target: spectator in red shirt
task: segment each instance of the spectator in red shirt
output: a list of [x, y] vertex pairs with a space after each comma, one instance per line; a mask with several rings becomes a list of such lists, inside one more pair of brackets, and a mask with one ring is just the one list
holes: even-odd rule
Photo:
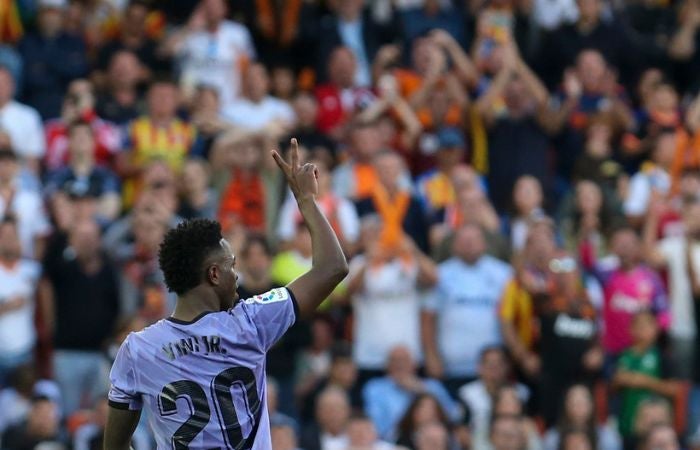
[[369, 89], [357, 87], [355, 83], [355, 77], [357, 61], [354, 55], [348, 47], [337, 47], [330, 55], [328, 64], [329, 82], [316, 88], [315, 93], [319, 105], [318, 124], [319, 130], [330, 135], [337, 140], [341, 137], [344, 126], [356, 111], [365, 107], [374, 100], [375, 96]]

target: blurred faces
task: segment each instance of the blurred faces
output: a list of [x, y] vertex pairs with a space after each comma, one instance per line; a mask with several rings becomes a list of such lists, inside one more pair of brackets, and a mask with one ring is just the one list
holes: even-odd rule
[[349, 136], [352, 154], [358, 160], [362, 162], [368, 162], [381, 150], [381, 139], [379, 135], [377, 127], [367, 124], [368, 125], [357, 126], [351, 129]]
[[348, 88], [353, 87], [356, 70], [356, 61], [354, 55], [350, 49], [346, 47], [338, 47], [330, 55], [328, 70], [329, 77], [332, 83], [342, 88]]
[[493, 450], [524, 450], [526, 442], [521, 419], [517, 416], [501, 416], [495, 418], [491, 428], [491, 433], [490, 433]]
[[297, 119], [298, 125], [302, 128], [313, 129], [316, 123], [318, 111], [318, 106], [314, 97], [306, 93], [298, 94], [293, 102], [293, 106]]
[[494, 414], [511, 415], [518, 415], [522, 414], [523, 406], [515, 387], [509, 386], [503, 386], [498, 392], [493, 406]]
[[612, 239], [611, 246], [612, 253], [616, 255], [619, 258], [621, 266], [626, 269], [630, 269], [638, 264], [640, 259], [641, 245], [640, 240], [634, 230], [626, 228], [620, 230], [615, 233]]
[[598, 185], [593, 182], [586, 180], [584, 180], [577, 183], [576, 188], [576, 204], [578, 209], [581, 214], [593, 214], [598, 215], [602, 208], [602, 201], [603, 203], [602, 193]]
[[96, 222], [93, 220], [86, 219], [79, 222], [75, 223], [69, 234], [69, 243], [71, 247], [75, 252], [76, 258], [80, 261], [87, 261], [91, 260], [99, 255], [101, 244], [101, 239], [100, 230]]
[[209, 179], [208, 169], [204, 161], [195, 159], [190, 159], [185, 162], [182, 173], [182, 179], [181, 177], [183, 191], [186, 193], [200, 193], [208, 189]]
[[486, 250], [486, 245], [483, 232], [477, 225], [466, 225], [456, 231], [453, 246], [453, 254], [468, 264], [474, 264], [482, 257]]
[[158, 120], [170, 120], [175, 116], [178, 104], [178, 95], [175, 85], [168, 83], [159, 82], [152, 85], [149, 91], [147, 100], [149, 113], [152, 118]]
[[245, 135], [241, 135], [232, 140], [228, 146], [228, 161], [231, 166], [238, 169], [249, 171], [256, 170], [261, 163], [262, 155], [252, 136]]
[[362, 11], [364, 4], [364, 0], [333, 0], [331, 4], [333, 8], [342, 19], [346, 21], [352, 21], [358, 19]]
[[652, 102], [652, 108], [657, 111], [668, 112], [674, 112], [677, 110], [679, 101], [677, 92], [671, 84], [659, 84], [654, 90], [651, 100]]
[[122, 50], [114, 54], [111, 59], [108, 69], [108, 76], [113, 86], [119, 88], [133, 88], [141, 79], [142, 71], [141, 64], [137, 56], [132, 52], [126, 50]]
[[678, 438], [674, 429], [668, 425], [654, 427], [649, 433], [646, 442], [645, 448], [648, 450], [679, 450], [680, 448]]
[[391, 192], [398, 190], [399, 186], [399, 181], [404, 169], [403, 161], [399, 155], [391, 152], [386, 152], [375, 157], [374, 164], [378, 179], [384, 188]]
[[531, 176], [526, 175], [519, 178], [516, 182], [514, 188], [514, 199], [515, 207], [519, 214], [524, 215], [528, 215], [537, 209], [541, 208], [543, 198], [542, 189], [538, 180]]
[[8, 184], [12, 182], [15, 177], [19, 167], [17, 162], [15, 158], [5, 157], [0, 157], [0, 184]]
[[565, 413], [568, 419], [576, 425], [581, 426], [585, 426], [591, 418], [593, 411], [593, 401], [590, 391], [584, 385], [575, 385], [567, 391], [565, 402]]
[[655, 426], [660, 425], [670, 425], [672, 420], [670, 407], [666, 401], [657, 399], [652, 401], [646, 401], [640, 404], [635, 420], [634, 426], [636, 434], [640, 435], [644, 435]]
[[297, 441], [294, 429], [288, 425], [272, 425], [270, 429], [272, 449], [277, 450], [297, 450]]
[[148, 14], [148, 10], [143, 4], [137, 3], [131, 3], [127, 8], [125, 12], [124, 19], [121, 23], [124, 30], [124, 34], [127, 36], [141, 36], [145, 33], [146, 21]]
[[201, 4], [207, 28], [216, 28], [220, 22], [225, 19], [227, 12], [227, 7], [224, 0], [202, 0]]
[[528, 260], [541, 268], [548, 266], [550, 259], [555, 255], [556, 247], [554, 232], [550, 223], [545, 221], [541, 221], [532, 225], [528, 232], [528, 236], [525, 248]]
[[91, 127], [87, 124], [74, 126], [70, 128], [69, 145], [71, 160], [71, 164], [92, 164], [94, 157], [94, 151], [95, 143], [93, 133]]
[[449, 442], [449, 436], [447, 431], [443, 425], [437, 422], [433, 422], [422, 426], [417, 431], [415, 440], [416, 442], [416, 450], [447, 450]]
[[38, 20], [39, 31], [44, 36], [51, 38], [55, 37], [60, 34], [63, 28], [64, 20], [64, 10], [53, 7], [41, 7], [39, 11]]
[[582, 431], [576, 431], [567, 433], [561, 438], [563, 439], [562, 446], [562, 450], [593, 450], [590, 440], [586, 433]]
[[351, 388], [355, 383], [357, 376], [357, 369], [354, 362], [351, 357], [341, 357], [335, 359], [332, 363], [330, 370], [330, 379], [344, 388], [347, 389]]
[[333, 435], [338, 435], [344, 432], [350, 415], [350, 404], [346, 393], [341, 388], [330, 388], [325, 390], [319, 395], [316, 406], [316, 418], [322, 430]]
[[[576, 70], [578, 76], [583, 86], [585, 92], [597, 93], [601, 90], [603, 81], [607, 71], [607, 65], [601, 53], [595, 50], [587, 50], [580, 53], [577, 59]], [[598, 2], [598, 0], [580, 0], [580, 3]]]
[[429, 38], [417, 38], [414, 42], [412, 52], [412, 56], [414, 68], [419, 74], [423, 74], [427, 72], [432, 61], [432, 55], [436, 48], [434, 43]]
[[262, 64], [254, 63], [249, 66], [245, 74], [245, 88], [247, 97], [252, 101], [256, 103], [261, 101], [268, 95], [270, 83], [268, 74], [266, 69]]
[[580, 16], [580, 21], [586, 23], [596, 23], [599, 19], [601, 11], [602, 6], [600, 0], [577, 0], [578, 7]]
[[413, 422], [415, 426], [418, 426], [436, 421], [439, 421], [440, 417], [439, 411], [440, 407], [435, 398], [429, 395], [425, 395], [420, 398], [413, 413]]
[[268, 275], [271, 264], [271, 256], [263, 244], [258, 240], [251, 240], [242, 253], [242, 263], [247, 275], [255, 279], [263, 279]]
[[57, 405], [51, 401], [46, 399], [41, 399], [34, 402], [28, 418], [27, 429], [27, 434], [38, 442], [39, 441], [53, 438], [58, 434], [59, 428], [59, 417]]
[[501, 349], [494, 349], [485, 352], [482, 356], [482, 359], [479, 366], [479, 375], [481, 379], [486, 385], [493, 386], [498, 386], [502, 384], [506, 381], [508, 366], [505, 354]]
[[21, 249], [19, 241], [19, 237], [16, 224], [14, 222], [4, 221], [0, 223], [0, 259], [7, 261], [14, 261], [21, 257]]
[[348, 425], [348, 436], [351, 448], [371, 448], [378, 438], [376, 430], [372, 421], [367, 418], [352, 418]]
[[291, 99], [295, 92], [296, 82], [294, 73], [290, 67], [277, 67], [272, 70], [272, 89], [276, 97], [284, 99]]
[[411, 375], [415, 375], [416, 371], [415, 363], [409, 350], [405, 347], [397, 347], [392, 349], [389, 355], [387, 368], [387, 372], [393, 377]]
[[655, 344], [658, 334], [658, 326], [655, 316], [650, 312], [640, 312], [633, 319], [631, 327], [631, 335], [635, 344], [647, 348]]
[[664, 132], [657, 137], [652, 157], [654, 162], [663, 168], [669, 169], [673, 162], [676, 149], [676, 136], [675, 132]]

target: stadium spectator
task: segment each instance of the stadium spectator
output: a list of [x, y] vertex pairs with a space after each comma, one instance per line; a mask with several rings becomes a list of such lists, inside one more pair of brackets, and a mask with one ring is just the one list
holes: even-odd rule
[[66, 441], [61, 437], [59, 406], [51, 400], [45, 397], [35, 397], [32, 401], [32, 406], [26, 421], [20, 424], [13, 426], [6, 430], [2, 437], [3, 447], [10, 449], [31, 449], [41, 446], [50, 446], [57, 449], [68, 449]]
[[272, 422], [271, 420], [271, 441], [272, 449], [277, 450], [300, 450], [297, 446], [297, 436], [293, 428], [289, 424]]
[[314, 92], [319, 109], [317, 120], [317, 126], [319, 130], [336, 140], [340, 140], [354, 113], [365, 108], [375, 100], [375, 96], [370, 89], [357, 85], [355, 80], [357, 64], [355, 56], [349, 47], [341, 46], [334, 48], [327, 60], [328, 68], [328, 82], [317, 86]]
[[37, 30], [24, 36], [17, 46], [24, 62], [23, 85], [23, 100], [36, 109], [44, 120], [59, 116], [64, 92], [71, 80], [85, 76], [88, 71], [87, 53], [84, 41], [78, 36], [69, 34], [65, 28], [67, 0], [43, 0], [39, 2], [37, 21]]
[[20, 367], [33, 361], [33, 352], [37, 334], [34, 325], [34, 318], [36, 286], [41, 274], [41, 266], [35, 261], [22, 258], [17, 222], [10, 218], [6, 217], [0, 222], [0, 354], [0, 385], [5, 385], [10, 375]]
[[[347, 199], [337, 196], [332, 190], [331, 170], [324, 160], [318, 159], [309, 159], [315, 165], [318, 172], [318, 192], [317, 199], [322, 209], [328, 218], [343, 248], [347, 254], [352, 254], [356, 247], [360, 232], [360, 223], [355, 205]], [[292, 196], [288, 195], [281, 207], [278, 218], [277, 237], [283, 242], [289, 244], [294, 238], [295, 230], [301, 219], [301, 215]]]
[[13, 217], [17, 224], [22, 257], [33, 259], [42, 259], [46, 239], [51, 230], [51, 227], [45, 212], [42, 200], [38, 193], [30, 189], [23, 187], [19, 180], [18, 174], [20, 169], [18, 163], [17, 156], [12, 150], [0, 147], [0, 214], [3, 218]]
[[512, 385], [505, 385], [500, 388], [493, 399], [493, 406], [492, 417], [506, 416], [519, 417], [520, 426], [523, 435], [526, 441], [526, 448], [530, 450], [542, 449], [541, 437], [536, 424], [534, 420], [525, 415], [525, 405], [519, 395], [517, 387]]
[[81, 121], [73, 122], [67, 131], [69, 158], [68, 165], [58, 169], [50, 174], [46, 182], [46, 192], [50, 198], [60, 193], [78, 197], [88, 196], [97, 198], [96, 217], [101, 224], [106, 224], [116, 219], [121, 209], [120, 187], [118, 178], [112, 171], [105, 167], [96, 165], [96, 140], [95, 132], [90, 123]]
[[672, 409], [670, 404], [666, 399], [656, 396], [644, 398], [640, 403], [634, 423], [634, 431], [632, 436], [628, 437], [624, 440], [624, 449], [630, 449], [638, 448], [650, 430], [657, 426], [663, 425], [672, 426]]
[[596, 272], [601, 282], [604, 293], [604, 301], [602, 317], [604, 328], [602, 343], [608, 357], [616, 359], [622, 351], [626, 350], [632, 343], [630, 325], [635, 314], [641, 311], [649, 311], [653, 312], [662, 330], [668, 328], [670, 321], [667, 296], [661, 278], [651, 269], [641, 263], [641, 242], [633, 228], [619, 228], [612, 234], [611, 251], [618, 259], [617, 266], [608, 271], [600, 266]]
[[187, 160], [184, 164], [182, 173], [181, 182], [179, 187], [181, 199], [177, 215], [185, 219], [198, 218], [206, 218], [213, 219], [216, 215], [218, 203], [218, 199], [216, 194], [210, 186], [210, 167], [207, 161], [199, 158], [193, 158]]
[[563, 440], [568, 430], [579, 430], [584, 433], [590, 442], [591, 449], [610, 450], [619, 450], [623, 447], [619, 434], [607, 424], [599, 424], [596, 414], [593, 395], [589, 387], [582, 384], [573, 384], [562, 398], [563, 407], [557, 424], [546, 432], [543, 443], [545, 450], [555, 450], [564, 444]]
[[145, 80], [142, 67], [136, 55], [132, 52], [122, 49], [111, 56], [104, 81], [97, 91], [96, 112], [101, 117], [123, 127], [140, 115], [142, 111], [140, 99], [142, 95], [141, 85]]
[[162, 49], [166, 54], [175, 56], [181, 67], [180, 82], [183, 87], [191, 92], [198, 85], [203, 83], [216, 87], [220, 95], [222, 107], [226, 107], [239, 97], [241, 88], [242, 70], [249, 61], [254, 59], [256, 54], [249, 31], [244, 25], [227, 20], [227, 4], [222, 0], [201, 0], [183, 27], [166, 41]]
[[[490, 448], [494, 450], [524, 450], [528, 448], [523, 426], [523, 418], [518, 415], [494, 415], [490, 423]], [[482, 450], [489, 447], [475, 447], [475, 450]]]
[[150, 8], [148, 2], [141, 0], [131, 0], [127, 4], [122, 17], [118, 25], [118, 30], [115, 36], [100, 45], [94, 64], [93, 76], [98, 83], [104, 78], [104, 74], [115, 54], [125, 50], [134, 53], [144, 69], [144, 78], [153, 73], [170, 69], [169, 62], [158, 50], [158, 42], [148, 35], [148, 23]]
[[102, 251], [100, 245], [100, 229], [94, 221], [86, 220], [74, 224], [64, 245], [47, 254], [44, 264], [45, 272], [45, 288], [42, 297], [46, 313], [45, 319], [52, 336], [55, 350], [53, 360], [54, 376], [60, 387], [63, 397], [63, 414], [69, 415], [79, 409], [85, 396], [93, 401], [107, 389], [105, 376], [107, 362], [101, 350], [112, 332], [120, 310], [119, 296], [118, 273]]
[[391, 440], [396, 438], [397, 425], [408, 409], [412, 401], [418, 394], [427, 393], [435, 397], [451, 422], [456, 421], [460, 413], [459, 408], [440, 382], [434, 379], [419, 377], [409, 349], [401, 346], [393, 349], [389, 355], [387, 363], [387, 376], [370, 380], [363, 388], [363, 395], [365, 411], [374, 423], [381, 438]]
[[658, 328], [655, 316], [646, 310], [636, 314], [631, 324], [631, 330], [633, 338], [632, 346], [627, 350], [623, 352], [617, 364], [617, 368], [613, 380], [613, 386], [621, 390], [621, 407], [619, 417], [619, 429], [623, 437], [628, 438], [632, 435], [640, 404], [644, 399], [654, 395], [666, 396], [672, 398], [677, 391], [677, 386], [673, 381], [669, 380], [662, 356], [657, 346]]
[[354, 123], [347, 132], [348, 146], [346, 153], [347, 160], [336, 168], [333, 175], [333, 190], [339, 196], [356, 201], [369, 197], [378, 183], [378, 179], [373, 162], [374, 157], [382, 150], [378, 127], [373, 123]]
[[450, 429], [450, 422], [445, 414], [436, 398], [428, 394], [421, 394], [416, 396], [397, 426], [397, 437], [396, 441], [398, 445], [409, 448], [416, 448], [417, 446], [414, 440], [416, 437], [415, 432], [425, 425], [433, 423], [439, 423], [447, 429]]
[[356, 389], [357, 373], [357, 369], [352, 356], [352, 350], [347, 344], [339, 343], [333, 348], [331, 356], [331, 364], [327, 376], [317, 381], [317, 382], [306, 396], [302, 391], [298, 402], [301, 404], [301, 418], [303, 422], [310, 422], [313, 418], [313, 408], [319, 395], [326, 387], [331, 386], [339, 387], [345, 391], [350, 399], [353, 409], [361, 408], [361, 404], [360, 391]]
[[321, 450], [339, 448], [337, 449], [346, 448], [349, 440], [347, 432], [347, 428], [351, 413], [349, 401], [347, 395], [341, 388], [335, 387], [327, 387], [319, 396], [316, 402], [316, 424], [310, 425], [303, 433], [300, 441], [302, 446], [306, 450]]
[[424, 252], [428, 251], [428, 225], [421, 202], [407, 189], [402, 184], [402, 176], [405, 172], [405, 166], [403, 161], [397, 153], [390, 151], [383, 151], [373, 157], [373, 164], [377, 179], [369, 197], [356, 202], [357, 211], [361, 218], [371, 214], [377, 214], [381, 222], [381, 230], [378, 237], [380, 244], [387, 248], [395, 248], [401, 245], [404, 234], [409, 236], [420, 250]]
[[[479, 98], [476, 106], [488, 131], [488, 176], [489, 194], [497, 210], [506, 212], [513, 187], [513, 181], [526, 174], [535, 177], [545, 189], [550, 189], [549, 169], [544, 161], [548, 160], [549, 147], [549, 138], [546, 132], [548, 92], [539, 79], [522, 59], [514, 43], [510, 43], [505, 49], [502, 66], [487, 89]], [[509, 165], [499, 164], [503, 160], [511, 161]]]
[[190, 108], [191, 121], [197, 132], [195, 144], [191, 154], [205, 159], [208, 159], [215, 140], [219, 135], [227, 130], [230, 126], [223, 118], [221, 114], [220, 99], [219, 94], [215, 87], [204, 85], [198, 86]]
[[416, 450], [448, 450], [450, 445], [448, 429], [444, 425], [434, 422], [423, 425], [415, 431]]
[[337, 149], [335, 143], [330, 137], [320, 131], [317, 126], [319, 110], [320, 109], [315, 97], [311, 93], [305, 92], [300, 92], [292, 99], [291, 103], [296, 117], [296, 126], [290, 133], [290, 137], [294, 136], [309, 149], [311, 159], [323, 160], [330, 169], [336, 167]]
[[544, 200], [542, 186], [536, 178], [528, 175], [523, 175], [516, 180], [513, 186], [512, 198], [513, 200], [513, 216], [509, 218], [507, 226], [512, 248], [514, 252], [518, 252], [522, 251], [526, 243], [531, 223], [540, 219], [544, 216], [543, 204]]
[[438, 284], [424, 307], [423, 320], [423, 342], [426, 355], [426, 370], [432, 377], [444, 378], [449, 391], [454, 393], [469, 380], [476, 378], [478, 362], [481, 350], [484, 346], [500, 343], [501, 338], [497, 317], [497, 309], [501, 293], [511, 275], [511, 266], [485, 254], [486, 244], [482, 230], [476, 225], [466, 225], [456, 231], [451, 258], [438, 266]]
[[700, 202], [696, 199], [684, 204], [683, 213], [684, 234], [676, 236], [669, 236], [657, 242], [657, 231], [659, 227], [660, 209], [660, 200], [653, 200], [645, 225], [644, 236], [644, 243], [646, 260], [653, 267], [660, 268], [665, 267], [668, 271], [668, 288], [670, 303], [671, 323], [669, 329], [673, 362], [673, 371], [676, 376], [683, 379], [687, 379], [691, 376], [690, 365], [686, 363], [693, 360], [694, 351], [693, 344], [697, 332], [693, 318], [696, 309], [692, 301], [692, 294], [687, 265], [688, 259], [686, 255], [689, 251], [692, 255], [693, 268], [699, 267], [698, 253], [698, 237], [700, 233]]
[[191, 125], [176, 116], [178, 104], [178, 92], [176, 87], [173, 83], [166, 81], [156, 81], [150, 86], [147, 97], [148, 109], [148, 114], [133, 121], [129, 127], [129, 141], [127, 150], [119, 153], [116, 164], [119, 175], [125, 178], [123, 194], [125, 208], [131, 207], [140, 190], [139, 179], [143, 172], [146, 165], [157, 159], [164, 161], [172, 169], [179, 174], [194, 142], [194, 130]]
[[649, 430], [640, 448], [647, 449], [672, 450], [678, 450], [681, 448], [679, 440], [675, 430], [669, 425], [657, 425]]
[[22, 166], [38, 176], [40, 167], [40, 160], [44, 156], [46, 149], [43, 130], [40, 116], [34, 108], [18, 102], [14, 100], [16, 85], [12, 73], [6, 68], [0, 66], [0, 130], [0, 147], [13, 149], [19, 158]]
[[[493, 400], [501, 387], [509, 384], [510, 366], [507, 354], [503, 348], [494, 346], [487, 346], [481, 352], [479, 366], [479, 375], [478, 379], [461, 386], [456, 395], [467, 407], [471, 416], [471, 422], [472, 442], [475, 448], [481, 448], [488, 445], [490, 421], [492, 416], [492, 410]], [[530, 399], [530, 390], [523, 384], [517, 384], [516, 388], [521, 401], [526, 402]]]
[[268, 72], [264, 65], [257, 63], [251, 63], [245, 70], [243, 74], [243, 82], [242, 97], [223, 109], [223, 118], [233, 125], [253, 132], [268, 133], [279, 138], [286, 134], [294, 126], [295, 118], [292, 108], [284, 101], [270, 95], [270, 81]]
[[[377, 234], [381, 232], [381, 224], [375, 219], [370, 218], [363, 221], [363, 253], [350, 261], [350, 274], [347, 281], [348, 293], [351, 297], [354, 315], [354, 328], [353, 351], [355, 361], [360, 371], [360, 377], [363, 382], [370, 378], [381, 374], [392, 349], [398, 346], [402, 346], [409, 350], [412, 358], [418, 361], [422, 360], [421, 341], [421, 300], [420, 289], [434, 285], [437, 277], [435, 264], [416, 245], [409, 236], [404, 236], [392, 246], [386, 245], [376, 239]], [[401, 327], [394, 326], [397, 320], [403, 323]]]
[[348, 0], [350, 1], [335, 2], [331, 4], [332, 13], [321, 18], [319, 25], [319, 33], [325, 37], [317, 43], [318, 47], [316, 58], [316, 68], [320, 80], [324, 81], [332, 77], [332, 68], [326, 74], [326, 62], [330, 59], [334, 50], [341, 45], [350, 49], [356, 62], [356, 69], [353, 75], [355, 84], [359, 86], [367, 87], [372, 85], [372, 63], [381, 45], [386, 43], [392, 37], [387, 37], [388, 31], [386, 26], [382, 26], [376, 22], [370, 13], [365, 8], [365, 2], [361, 0]]

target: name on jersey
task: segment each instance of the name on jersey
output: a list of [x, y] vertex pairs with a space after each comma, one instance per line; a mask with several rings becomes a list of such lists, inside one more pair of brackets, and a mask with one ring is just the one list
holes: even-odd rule
[[227, 354], [226, 349], [221, 347], [221, 341], [220, 336], [194, 336], [171, 342], [163, 346], [162, 349], [168, 359], [173, 360], [179, 357], [197, 353], [202, 354], [218, 353], [219, 354]]

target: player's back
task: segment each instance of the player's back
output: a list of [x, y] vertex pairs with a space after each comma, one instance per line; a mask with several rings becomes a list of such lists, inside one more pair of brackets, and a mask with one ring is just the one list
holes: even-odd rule
[[229, 311], [207, 313], [190, 322], [184, 322], [171, 318], [162, 320], [140, 332], [130, 334], [120, 350], [111, 375], [110, 406], [120, 408], [138, 409], [142, 406], [148, 410], [150, 423], [155, 435], [159, 449], [209, 448], [270, 449], [268, 418], [265, 397], [265, 357], [268, 349], [295, 320], [294, 302], [286, 289], [276, 289], [266, 294], [243, 301]]

